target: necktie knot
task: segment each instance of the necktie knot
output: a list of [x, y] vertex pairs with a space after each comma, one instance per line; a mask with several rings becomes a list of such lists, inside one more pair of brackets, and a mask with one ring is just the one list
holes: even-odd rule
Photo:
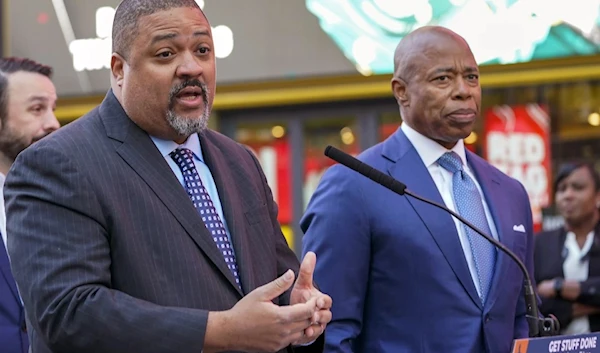
[[193, 158], [194, 154], [193, 153], [190, 149], [184, 148], [177, 148], [169, 154], [170, 156], [178, 166], [178, 167], [182, 168], [187, 167], [186, 170], [193, 166]]
[[453, 174], [463, 169], [462, 161], [458, 155], [454, 152], [446, 152], [437, 161], [439, 165]]

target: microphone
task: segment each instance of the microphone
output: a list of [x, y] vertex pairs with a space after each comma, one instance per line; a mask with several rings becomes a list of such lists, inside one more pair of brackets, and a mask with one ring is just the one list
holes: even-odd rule
[[524, 296], [526, 304], [526, 316], [529, 328], [529, 337], [551, 336], [557, 335], [559, 330], [559, 322], [554, 318], [540, 318], [538, 310], [538, 306], [536, 294], [532, 285], [531, 279], [526, 267], [520, 259], [509, 249], [501, 243], [492, 237], [486, 234], [458, 214], [443, 205], [415, 194], [409, 191], [406, 185], [386, 174], [366, 164], [344, 152], [332, 146], [327, 146], [324, 152], [325, 156], [357, 172], [392, 191], [402, 196], [407, 195], [426, 203], [441, 209], [453, 216], [490, 242], [517, 263], [524, 276], [524, 286], [525, 292]]

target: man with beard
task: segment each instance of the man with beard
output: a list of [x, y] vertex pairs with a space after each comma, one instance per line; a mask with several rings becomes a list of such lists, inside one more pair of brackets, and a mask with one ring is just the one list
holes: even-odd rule
[[0, 63], [0, 231], [2, 243], [0, 247], [0, 346], [3, 352], [10, 353], [20, 353], [27, 352], [29, 347], [23, 309], [17, 288], [10, 269], [10, 265], [6, 250], [7, 239], [6, 226], [2, 188], [5, 177], [18, 154], [34, 142], [59, 128], [59, 124], [54, 114], [57, 97], [55, 88], [51, 80], [52, 68], [24, 58], [1, 58]]
[[111, 69], [111, 88], [100, 106], [19, 155], [6, 181], [8, 230], [15, 239], [9, 243], [9, 254], [14, 258], [13, 269], [32, 329], [31, 342], [34, 352], [188, 353], [233, 351], [264, 352], [321, 352], [323, 344], [322, 333], [331, 316], [331, 298], [313, 287], [312, 275], [316, 262], [315, 254], [307, 254], [301, 265], [288, 246], [277, 221], [277, 208], [258, 162], [246, 148], [207, 127], [215, 90], [215, 64], [214, 45], [210, 24], [194, 0], [122, 0], [116, 11], [113, 25]]

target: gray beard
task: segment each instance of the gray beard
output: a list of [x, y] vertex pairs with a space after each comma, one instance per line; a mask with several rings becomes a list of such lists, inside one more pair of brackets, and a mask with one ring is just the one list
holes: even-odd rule
[[[201, 133], [207, 129], [209, 116], [210, 116], [209, 101], [209, 94], [207, 86], [203, 83], [197, 80], [186, 80], [171, 89], [169, 100], [169, 106], [167, 112], [167, 121], [177, 134], [186, 138], [195, 133]], [[174, 110], [175, 102], [177, 94], [186, 87], [189, 86], [201, 87], [202, 91], [202, 97], [204, 104], [204, 110], [200, 116], [196, 117], [185, 117], [176, 114]]]
[[198, 117], [184, 117], [176, 114], [173, 110], [169, 109], [167, 112], [167, 121], [169, 125], [173, 128], [176, 133], [181, 136], [189, 136], [195, 133], [201, 133], [207, 129], [209, 117], [210, 113], [209, 112], [208, 106], [205, 105], [204, 112]]

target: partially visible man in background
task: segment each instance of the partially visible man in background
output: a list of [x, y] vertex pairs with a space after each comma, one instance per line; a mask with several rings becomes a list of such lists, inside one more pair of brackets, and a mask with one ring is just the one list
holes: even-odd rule
[[28, 351], [28, 341], [23, 308], [16, 285], [11, 272], [9, 260], [6, 249], [6, 221], [4, 205], [3, 188], [5, 176], [18, 154], [31, 144], [59, 128], [59, 124], [54, 114], [54, 110], [57, 98], [56, 90], [51, 80], [52, 68], [24, 58], [1, 58], [0, 63], [0, 230], [2, 242], [0, 249], [0, 345], [3, 353], [22, 353]]

